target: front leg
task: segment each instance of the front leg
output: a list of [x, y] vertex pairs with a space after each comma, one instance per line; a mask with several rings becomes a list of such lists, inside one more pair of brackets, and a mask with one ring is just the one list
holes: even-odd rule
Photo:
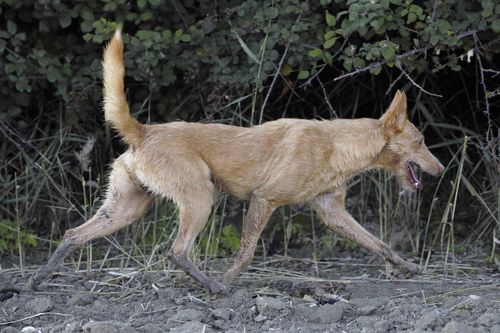
[[318, 215], [320, 219], [328, 228], [337, 233], [363, 247], [375, 253], [391, 263], [404, 273], [417, 273], [422, 270], [420, 266], [406, 261], [392, 251], [388, 245], [370, 233], [364, 228], [346, 211], [344, 206], [345, 188], [341, 188], [332, 193], [322, 194], [318, 196], [311, 201], [311, 205]]

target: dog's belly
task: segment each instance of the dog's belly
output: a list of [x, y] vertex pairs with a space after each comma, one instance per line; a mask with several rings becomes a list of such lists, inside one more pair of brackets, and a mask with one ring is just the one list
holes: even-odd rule
[[293, 204], [308, 202], [319, 194], [331, 191], [343, 181], [330, 172], [330, 170], [314, 171], [305, 168], [294, 170], [289, 170], [283, 171], [270, 170], [266, 173], [261, 170], [250, 174], [238, 174], [236, 177], [233, 172], [230, 177], [214, 177], [214, 181], [217, 186], [222, 192], [229, 193], [243, 200], [247, 200], [254, 196], [260, 198], [265, 199], [278, 205]]

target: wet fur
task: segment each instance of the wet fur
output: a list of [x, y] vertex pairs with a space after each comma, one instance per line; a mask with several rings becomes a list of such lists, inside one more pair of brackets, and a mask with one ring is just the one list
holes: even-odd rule
[[[143, 214], [154, 194], [173, 200], [179, 208], [179, 232], [168, 254], [169, 258], [182, 269], [214, 293], [226, 290], [229, 284], [251, 261], [260, 235], [273, 211], [281, 205], [307, 202], [311, 204], [321, 221], [332, 230], [383, 257], [404, 272], [417, 272], [419, 267], [400, 258], [385, 244], [360, 226], [344, 208], [345, 184], [352, 176], [373, 168], [384, 168], [395, 173], [404, 187], [413, 188], [407, 177], [405, 163], [411, 161], [418, 163], [425, 172], [438, 174], [444, 168], [423, 143], [423, 136], [406, 117], [406, 95], [398, 91], [387, 111], [380, 119], [363, 119], [322, 121], [293, 119], [283, 119], [248, 128], [216, 124], [205, 124], [178, 122], [154, 125], [143, 125], [130, 116], [124, 90], [123, 44], [119, 30], [105, 49], [103, 64], [105, 118], [118, 132], [130, 148], [113, 163], [105, 201], [94, 217], [80, 226], [67, 231], [61, 244], [47, 264], [39, 270], [30, 283], [34, 286], [47, 277], [71, 250], [93, 239], [111, 234], [133, 222]], [[212, 209], [216, 187], [243, 200], [249, 200], [249, 208], [244, 219], [240, 249], [232, 265], [219, 282], [207, 276], [195, 267], [189, 258], [195, 239], [206, 224]]]

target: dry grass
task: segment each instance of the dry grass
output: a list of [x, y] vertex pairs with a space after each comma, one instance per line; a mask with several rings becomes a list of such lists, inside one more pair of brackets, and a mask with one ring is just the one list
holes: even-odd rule
[[[500, 187], [498, 142], [488, 145], [484, 140], [480, 116], [474, 114], [472, 97], [464, 107], [471, 113], [465, 126], [449, 115], [446, 106], [454, 103], [455, 96], [444, 102], [417, 91], [410, 100], [412, 118], [432, 141], [430, 147], [437, 150], [442, 160], [448, 161], [445, 173], [439, 178], [424, 177], [427, 187], [425, 191], [411, 195], [401, 194], [394, 180], [384, 172], [373, 172], [356, 179], [350, 185], [347, 206], [362, 224], [377, 222], [380, 238], [392, 243], [395, 234], [406, 240], [403, 251], [410, 252], [429, 272], [443, 274], [463, 277], [474, 272], [476, 266], [463, 266], [462, 259], [475, 255], [475, 264], [495, 262], [497, 236], [500, 229]], [[92, 119], [83, 127], [71, 125], [62, 116], [49, 113], [53, 118], [37, 117], [21, 134], [4, 121], [0, 123], [3, 134], [0, 150], [5, 158], [0, 161], [0, 229], [16, 235], [5, 250], [18, 256], [17, 270], [22, 274], [31, 270], [31, 261], [26, 262], [26, 253], [33, 253], [33, 249], [23, 238], [27, 233], [37, 240], [36, 249], [52, 251], [66, 228], [76, 226], [91, 216], [99, 202], [110, 154], [116, 156], [109, 130], [102, 131], [100, 121]], [[172, 270], [161, 254], [172, 243], [176, 230], [176, 208], [170, 203], [158, 199], [143, 220], [102, 241], [87, 245], [66, 261], [72, 272], [87, 272], [131, 269], [136, 272]], [[337, 248], [349, 248], [350, 244], [324, 232], [325, 228], [318, 224], [309, 209], [302, 207], [280, 209], [272, 218], [277, 222], [266, 231], [258, 251], [266, 263], [268, 253], [278, 253], [289, 259], [290, 248], [310, 244], [313, 271], [317, 280], [328, 271], [320, 259], [334, 254]], [[224, 224], [238, 224], [240, 206], [222, 194], [216, 204], [208, 226], [200, 237], [195, 252], [195, 261], [205, 269], [210, 269], [213, 259], [230, 257], [229, 250], [220, 248]], [[328, 114], [338, 113], [340, 117], [357, 117], [363, 114], [361, 98], [371, 98], [353, 90], [345, 99], [351, 102], [348, 110], [344, 104], [326, 103], [325, 97], [333, 100], [344, 94], [349, 87], [340, 82], [327, 94], [328, 83], [309, 92], [320, 103], [311, 104], [307, 118], [321, 116], [320, 107]], [[262, 118], [256, 107], [268, 94], [256, 88], [251, 94], [227, 101], [206, 118], [248, 127], [250, 119]], [[269, 116], [302, 116], [303, 98], [295, 98], [303, 92], [292, 85], [292, 93], [274, 106], [269, 98]], [[252, 270], [244, 274], [241, 279], [274, 278], [297, 280], [314, 278], [296, 271], [279, 270], [254, 264]], [[385, 105], [381, 104], [373, 111], [372, 116], [380, 115]], [[372, 82], [372, 89], [384, 93]], [[364, 261], [355, 265], [370, 267]], [[143, 112], [151, 115], [151, 109]]]

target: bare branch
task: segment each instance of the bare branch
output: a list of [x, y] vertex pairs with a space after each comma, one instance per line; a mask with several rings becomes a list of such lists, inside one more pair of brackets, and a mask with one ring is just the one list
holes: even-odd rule
[[[382, 61], [376, 62], [369, 65], [363, 68], [358, 69], [352, 72], [339, 76], [334, 79], [334, 81], [337, 81], [345, 78], [354, 76], [361, 73], [368, 71], [377, 67], [385, 64], [387, 62], [384, 60]], [[426, 52], [428, 48], [421, 48], [417, 49], [414, 49], [397, 56], [395, 58], [396, 61], [399, 61], [405, 58], [422, 53]]]
[[[489, 95], [485, 80], [485, 76], [484, 74], [486, 71], [483, 65], [481, 57], [479, 53], [481, 49], [479, 40], [476, 33], [474, 33], [473, 36], [475, 44], [476, 58], [479, 66], [480, 72], [480, 82], [483, 88], [484, 99], [485, 105], [485, 110], [482, 112], [486, 115], [488, 126], [486, 133], [486, 142], [491, 143], [491, 134], [493, 126], [492, 123], [491, 116], [490, 112]], [[494, 74], [497, 75], [497, 73]]]
[[396, 78], [397, 79], [393, 81], [388, 88], [385, 93], [385, 95], [388, 95], [389, 93], [397, 82], [403, 77], [404, 73], [403, 72]]
[[412, 84], [423, 92], [429, 95], [437, 97], [442, 97], [442, 95], [432, 93], [426, 90], [421, 86], [415, 82], [407, 72], [402, 68], [401, 64], [398, 64], [397, 66], [400, 70]]
[[268, 100], [271, 92], [277, 79], [280, 75], [279, 75], [285, 58], [286, 58], [290, 44], [290, 42], [288, 42], [285, 49], [280, 61], [273, 79], [265, 97], [263, 104], [262, 103], [259, 119], [259, 124], [261, 124], [263, 119], [264, 110]]
[[338, 116], [336, 112], [330, 102], [327, 94], [326, 89], [325, 89], [323, 84], [319, 78], [320, 77], [317, 77], [317, 81], [318, 81], [322, 89], [324, 96], [326, 102], [330, 111], [334, 116], [336, 118], [338, 118]]

